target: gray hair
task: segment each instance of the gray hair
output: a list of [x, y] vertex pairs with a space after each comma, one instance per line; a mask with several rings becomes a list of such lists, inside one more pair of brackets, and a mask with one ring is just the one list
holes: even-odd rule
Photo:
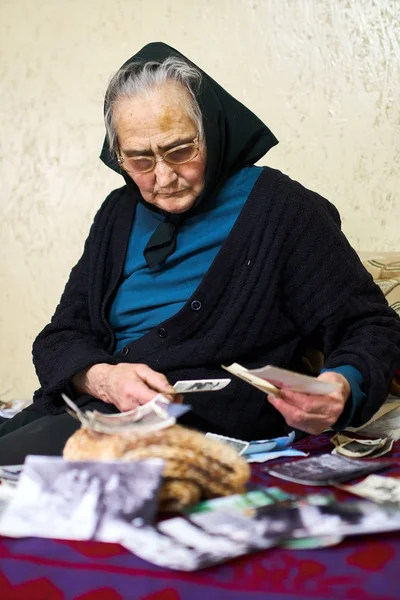
[[131, 98], [151, 91], [158, 86], [170, 81], [179, 83], [186, 90], [188, 98], [187, 109], [188, 115], [196, 125], [200, 141], [204, 141], [203, 118], [195, 94], [201, 86], [202, 76], [200, 71], [183, 60], [176, 57], [168, 57], [164, 62], [151, 61], [136, 61], [128, 64], [120, 69], [111, 79], [107, 88], [105, 98], [105, 109], [104, 113], [106, 132], [109, 146], [111, 151], [118, 153], [118, 144], [113, 115], [116, 103], [123, 98]]

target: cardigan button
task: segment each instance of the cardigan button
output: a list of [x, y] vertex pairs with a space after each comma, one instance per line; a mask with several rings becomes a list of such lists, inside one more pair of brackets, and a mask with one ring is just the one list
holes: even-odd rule
[[164, 328], [162, 327], [158, 329], [158, 335], [160, 338], [164, 338], [167, 337], [167, 330]]
[[196, 300], [195, 300], [191, 302], [191, 308], [193, 311], [197, 311], [201, 309], [202, 305], [200, 301]]
[[130, 349], [126, 346], [125, 346], [120, 350], [120, 354], [124, 356], [128, 355], [130, 351]]

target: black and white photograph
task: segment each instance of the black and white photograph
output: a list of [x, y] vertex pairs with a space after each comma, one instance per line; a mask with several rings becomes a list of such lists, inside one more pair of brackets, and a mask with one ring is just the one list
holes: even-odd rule
[[184, 393], [203, 392], [207, 392], [218, 391], [226, 387], [231, 381], [231, 379], [227, 378], [221, 379], [213, 379], [195, 380], [191, 380], [179, 381], [174, 384], [174, 388], [176, 393]]
[[393, 505], [400, 509], [400, 478], [389, 477], [385, 477], [377, 475], [370, 475], [358, 484], [345, 486], [341, 486], [342, 489], [359, 496], [367, 498], [375, 502], [380, 503]]
[[278, 507], [268, 506], [262, 511], [256, 510], [247, 515], [234, 510], [196, 513], [186, 517], [178, 517], [161, 522], [154, 528], [147, 527], [126, 531], [126, 537], [120, 543], [142, 558], [157, 565], [174, 569], [192, 571], [228, 561], [234, 558], [276, 546], [284, 540], [295, 537], [308, 536], [307, 532], [304, 530], [298, 510], [290, 507]]
[[400, 440], [400, 407], [397, 406], [372, 422], [367, 424], [363, 427], [358, 429], [359, 434], [370, 437], [387, 437], [395, 441]]
[[379, 439], [367, 440], [362, 440], [352, 439], [347, 442], [336, 447], [333, 452], [335, 454], [340, 454], [347, 457], [352, 458], [361, 458], [373, 455], [384, 447], [387, 441], [387, 438], [377, 438]]
[[0, 482], [5, 482], [14, 485], [16, 485], [22, 472], [24, 465], [9, 465], [5, 466], [0, 466]]
[[[125, 526], [120, 527], [120, 535], [118, 541], [127, 549], [142, 559], [158, 566], [181, 571], [192, 571], [214, 564], [224, 562], [224, 558], [203, 565], [201, 561], [201, 557], [196, 550], [181, 543], [174, 538], [164, 533], [159, 528], [144, 525], [133, 528], [129, 528]], [[175, 521], [184, 519], [178, 518], [170, 520]]]
[[271, 468], [265, 467], [269, 474], [290, 481], [304, 484], [315, 485], [330, 485], [331, 483], [347, 481], [391, 466], [392, 461], [379, 461], [379, 462], [346, 458], [337, 455], [329, 454], [322, 455], [308, 458], [293, 462], [293, 461], [277, 465]]
[[130, 524], [137, 518], [141, 524], [153, 522], [158, 506], [158, 495], [163, 467], [163, 461], [155, 459], [132, 462], [112, 461], [67, 461], [57, 457], [28, 456], [15, 495], [0, 519], [0, 533], [14, 537], [32, 536], [83, 540], [92, 539], [102, 539], [101, 531], [107, 522], [117, 520]]
[[249, 442], [244, 441], [218, 434], [213, 433], [208, 431], [205, 436], [218, 441], [222, 442], [233, 448], [239, 455], [243, 455], [249, 446]]
[[329, 504], [322, 505], [304, 504], [299, 507], [300, 516], [305, 528], [310, 534], [315, 536], [322, 535], [336, 534], [343, 535], [354, 535], [372, 533], [379, 533], [387, 531], [395, 531], [400, 529], [400, 511], [395, 507], [387, 505], [381, 505], [365, 500], [350, 502], [333, 502]]

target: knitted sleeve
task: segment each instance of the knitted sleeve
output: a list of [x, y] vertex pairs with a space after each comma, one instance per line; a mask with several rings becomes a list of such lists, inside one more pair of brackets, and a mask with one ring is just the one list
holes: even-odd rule
[[98, 245], [98, 237], [103, 233], [104, 223], [110, 221], [110, 214], [114, 209], [116, 197], [114, 191], [105, 201], [95, 217], [88, 237], [85, 242], [83, 254], [71, 272], [60, 301], [50, 322], [37, 337], [33, 344], [32, 352], [34, 365], [44, 394], [53, 394], [67, 388], [73, 375], [86, 368], [98, 363], [115, 363], [115, 358], [105, 351], [93, 328], [89, 307], [89, 287], [92, 279], [91, 270], [95, 268], [96, 252]]
[[356, 426], [366, 423], [386, 399], [394, 372], [400, 366], [400, 318], [388, 305], [381, 291], [361, 263], [357, 255], [341, 231], [333, 206], [320, 196], [304, 188], [299, 183], [289, 181], [283, 195], [287, 218], [283, 219], [282, 242], [282, 298], [289, 316], [304, 336], [318, 335], [322, 342], [325, 359], [324, 368], [328, 369], [350, 364], [362, 374], [365, 400], [355, 413], [351, 425]]

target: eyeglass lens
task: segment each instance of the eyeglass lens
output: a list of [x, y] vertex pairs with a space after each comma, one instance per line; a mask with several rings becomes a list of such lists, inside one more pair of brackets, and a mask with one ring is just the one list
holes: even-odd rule
[[[196, 143], [190, 143], [167, 151], [163, 154], [163, 158], [167, 163], [179, 165], [188, 162], [196, 157], [198, 153], [198, 148]], [[128, 170], [131, 169], [135, 171], [142, 172], [152, 171], [156, 164], [156, 159], [153, 157], [140, 157], [125, 158], [123, 162], [124, 168]]]

